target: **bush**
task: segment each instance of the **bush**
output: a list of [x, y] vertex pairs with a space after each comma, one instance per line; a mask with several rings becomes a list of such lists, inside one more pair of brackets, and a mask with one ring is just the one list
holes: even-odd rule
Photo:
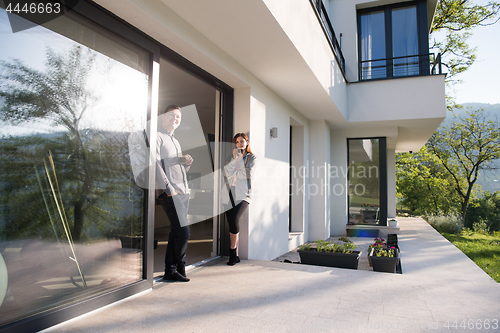
[[426, 217], [427, 222], [437, 230], [438, 232], [443, 233], [459, 234], [462, 231], [463, 227], [460, 215], [431, 215]]
[[480, 198], [474, 199], [469, 205], [466, 215], [466, 225], [473, 228], [475, 223], [480, 223], [484, 222], [487, 226], [487, 230], [492, 231], [496, 231], [500, 230], [500, 192], [491, 193], [487, 192]]
[[474, 222], [473, 225], [473, 231], [477, 233], [484, 234], [488, 234], [489, 232], [489, 228], [485, 220], [482, 219], [478, 222]]

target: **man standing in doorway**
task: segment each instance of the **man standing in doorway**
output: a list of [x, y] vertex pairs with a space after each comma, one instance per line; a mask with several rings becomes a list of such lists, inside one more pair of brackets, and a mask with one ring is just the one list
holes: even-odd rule
[[170, 105], [159, 115], [158, 126], [156, 163], [157, 169], [158, 198], [170, 222], [171, 228], [165, 258], [165, 273], [162, 280], [169, 281], [175, 281], [186, 282], [190, 281], [185, 272], [187, 246], [190, 233], [190, 229], [187, 219], [187, 215], [189, 204], [189, 191], [186, 173], [193, 162], [193, 158], [189, 155], [183, 156], [180, 144], [174, 137], [174, 133], [180, 124], [182, 116], [180, 107], [176, 105]]

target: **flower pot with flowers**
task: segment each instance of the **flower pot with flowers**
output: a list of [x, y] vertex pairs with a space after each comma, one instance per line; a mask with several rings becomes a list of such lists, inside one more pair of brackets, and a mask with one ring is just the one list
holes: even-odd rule
[[364, 222], [369, 224], [378, 222], [378, 217], [379, 209], [378, 205], [374, 204], [366, 204], [366, 203], [361, 206], [363, 207], [362, 211]]
[[374, 243], [369, 245], [368, 250], [368, 260], [370, 267], [374, 266], [372, 264], [370, 253], [371, 255], [371, 250], [374, 248], [385, 248], [388, 246], [386, 240], [383, 238], [375, 238], [374, 241]]
[[371, 249], [370, 255], [374, 271], [382, 272], [395, 273], [397, 265], [399, 261], [399, 251], [395, 247], [385, 248], [382, 247], [378, 248], [376, 247]]
[[318, 239], [316, 243], [308, 243], [301, 245], [298, 251], [300, 258], [302, 264], [314, 265], [332, 267], [353, 269], [357, 269], [359, 260], [361, 253], [360, 251], [355, 251], [356, 246], [350, 241], [343, 244], [338, 244]]

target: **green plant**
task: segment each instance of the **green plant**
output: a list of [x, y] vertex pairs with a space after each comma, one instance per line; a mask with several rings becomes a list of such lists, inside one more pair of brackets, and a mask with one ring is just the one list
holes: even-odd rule
[[389, 249], [385, 248], [379, 248], [377, 247], [374, 251], [374, 256], [381, 257], [395, 257], [395, 248], [393, 247]]
[[466, 225], [474, 227], [474, 222], [480, 221], [484, 221], [487, 225], [490, 231], [496, 230], [500, 230], [500, 191], [492, 193], [486, 191], [481, 198], [473, 199], [469, 206], [471, 206], [467, 209], [466, 220]]
[[[354, 249], [358, 247], [359, 246], [354, 245], [351, 241], [340, 244], [333, 243], [317, 238], [316, 245], [316, 250], [319, 252], [323, 252], [346, 253], [352, 253]], [[304, 245], [302, 245], [300, 249], [303, 250], [311, 250], [311, 246], [309, 243], [307, 248], [305, 243]]]
[[303, 250], [308, 251], [311, 249], [311, 245], [310, 243], [307, 243], [300, 245], [299, 249], [305, 251]]
[[473, 224], [473, 228], [474, 232], [485, 234], [487, 234], [489, 233], [489, 229], [487, 224], [485, 220], [481, 218], [479, 222], [474, 222]]
[[330, 242], [324, 240], [320, 240], [318, 237], [316, 242], [317, 246], [317, 251], [322, 252], [328, 252], [329, 247], [330, 243]]
[[358, 248], [352, 242], [348, 242], [338, 246], [337, 251], [335, 252], [348, 253], [352, 253], [355, 248]]
[[345, 242], [350, 242], [352, 241], [347, 238], [348, 237], [342, 236], [344, 237], [340, 237], [338, 240]]
[[428, 223], [436, 230], [441, 233], [448, 233], [459, 234], [463, 228], [462, 219], [460, 215], [430, 215], [425, 217]]

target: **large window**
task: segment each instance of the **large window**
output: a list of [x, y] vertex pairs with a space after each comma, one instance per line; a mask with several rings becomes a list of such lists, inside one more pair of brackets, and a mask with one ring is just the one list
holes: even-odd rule
[[129, 134], [145, 129], [148, 105], [149, 53], [95, 26], [72, 12], [46, 24], [16, 33], [12, 32], [5, 10], [0, 8], [0, 135], [0, 269], [0, 326], [58, 307], [80, 301], [142, 279], [143, 270], [144, 190], [135, 185], [129, 159], [127, 140]]
[[349, 215], [348, 224], [354, 224], [377, 225], [386, 225], [387, 215], [387, 195], [386, 138], [365, 138], [361, 139], [348, 139], [348, 156], [349, 166], [348, 171], [349, 193]]
[[359, 72], [360, 80], [380, 79], [428, 74], [428, 54], [427, 31], [424, 22], [426, 22], [425, 15], [419, 15], [425, 3], [418, 2], [402, 7], [401, 5], [380, 7], [375, 10], [366, 10], [360, 11], [358, 17], [360, 61]]

